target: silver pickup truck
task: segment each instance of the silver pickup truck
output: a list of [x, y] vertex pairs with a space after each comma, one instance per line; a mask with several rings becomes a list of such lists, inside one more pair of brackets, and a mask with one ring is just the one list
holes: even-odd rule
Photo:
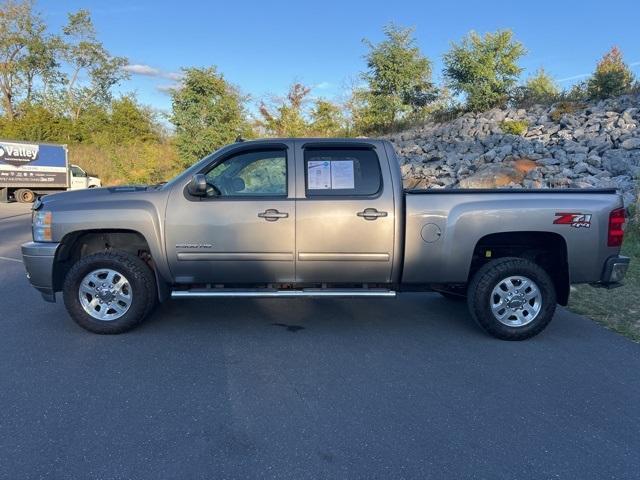
[[613, 190], [404, 190], [398, 161], [391, 144], [382, 140], [354, 139], [271, 139], [238, 143], [221, 148], [164, 185], [147, 187], [117, 187], [54, 194], [38, 200], [33, 207], [33, 241], [21, 246], [29, 281], [50, 302], [60, 290], [69, 313], [80, 326], [97, 333], [120, 333], [135, 327], [151, 312], [158, 301], [198, 297], [392, 297], [403, 291], [436, 291], [453, 300], [466, 298], [472, 318], [487, 332], [501, 339], [520, 340], [538, 334], [551, 320], [557, 304], [567, 305], [571, 283], [588, 283], [609, 288], [618, 285], [626, 273], [629, 259], [619, 255], [626, 216], [620, 196]]

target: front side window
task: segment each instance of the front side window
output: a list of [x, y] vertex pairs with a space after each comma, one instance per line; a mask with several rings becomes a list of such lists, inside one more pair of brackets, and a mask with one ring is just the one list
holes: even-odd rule
[[217, 196], [287, 196], [287, 180], [286, 153], [283, 149], [262, 151], [245, 152], [233, 156], [216, 165], [206, 175], [207, 183], [215, 187]]
[[75, 166], [71, 166], [71, 170], [74, 177], [86, 177], [86, 173], [79, 167], [74, 165]]
[[304, 159], [305, 165], [306, 193], [308, 197], [339, 196], [371, 196], [377, 194], [380, 190], [382, 183], [379, 161], [375, 151], [368, 149], [311, 149], [305, 149]]

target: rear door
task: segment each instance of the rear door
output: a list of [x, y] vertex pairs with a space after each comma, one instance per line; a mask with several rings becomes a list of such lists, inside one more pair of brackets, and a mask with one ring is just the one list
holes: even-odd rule
[[386, 283], [391, 281], [395, 218], [393, 190], [384, 148], [376, 143], [310, 143], [300, 139], [296, 144], [297, 191], [296, 208], [296, 278], [299, 283]]
[[242, 146], [225, 154], [203, 170], [211, 191], [206, 198], [189, 196], [185, 185], [177, 185], [172, 192], [166, 212], [166, 247], [172, 273], [177, 283], [213, 283], [217, 284], [291, 282], [295, 280], [294, 250], [295, 246], [295, 169], [291, 153], [292, 143], [286, 142], [277, 146]]

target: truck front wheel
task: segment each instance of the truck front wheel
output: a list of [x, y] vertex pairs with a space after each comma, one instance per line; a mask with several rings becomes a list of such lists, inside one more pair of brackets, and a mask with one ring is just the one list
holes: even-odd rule
[[118, 334], [130, 330], [142, 322], [155, 303], [156, 297], [155, 277], [150, 268], [138, 257], [122, 251], [110, 250], [93, 254], [82, 258], [72, 266], [65, 278], [63, 290], [64, 303], [70, 315], [77, 324], [92, 332], [102, 334]]
[[537, 335], [549, 324], [554, 314], [556, 306], [556, 294], [553, 282], [545, 270], [533, 262], [521, 258], [509, 257], [491, 261], [481, 267], [474, 276], [468, 287], [467, 299], [470, 312], [475, 321], [488, 333], [503, 340], [523, 340]]

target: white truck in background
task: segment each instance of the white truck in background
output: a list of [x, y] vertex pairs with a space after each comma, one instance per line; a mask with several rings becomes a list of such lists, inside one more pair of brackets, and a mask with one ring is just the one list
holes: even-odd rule
[[0, 140], [0, 202], [7, 202], [13, 200], [23, 203], [31, 203], [40, 195], [79, 189], [101, 187], [101, 182], [99, 178], [88, 175], [81, 167], [68, 164], [68, 153], [66, 145], [44, 144], [37, 144], [15, 141]]

